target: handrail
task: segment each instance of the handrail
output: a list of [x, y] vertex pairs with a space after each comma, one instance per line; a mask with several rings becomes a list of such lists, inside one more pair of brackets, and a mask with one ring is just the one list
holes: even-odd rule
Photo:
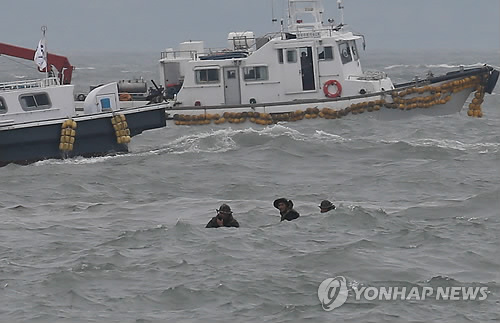
[[204, 52], [199, 52], [195, 50], [174, 50], [162, 51], [160, 54], [160, 59], [168, 59], [189, 58], [192, 60], [196, 60], [201, 57], [208, 56], [220, 53], [228, 53], [233, 52], [236, 50], [231, 50], [227, 48], [204, 48]]
[[6, 91], [10, 90], [14, 90], [30, 88], [40, 88], [52, 86], [57, 85], [59, 85], [59, 80], [55, 77], [48, 77], [50, 78], [32, 80], [22, 81], [4, 82], [0, 83], [0, 90]]
[[198, 54], [197, 51], [193, 50], [176, 50], [174, 51], [162, 51], [160, 55], [161, 59], [167, 59], [186, 58], [186, 56], [181, 55], [184, 53], [188, 53], [192, 60], [196, 58]]

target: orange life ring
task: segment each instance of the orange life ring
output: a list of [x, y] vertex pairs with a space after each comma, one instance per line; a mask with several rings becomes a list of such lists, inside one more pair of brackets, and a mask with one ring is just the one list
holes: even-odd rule
[[[335, 98], [340, 96], [342, 91], [342, 87], [340, 83], [336, 80], [329, 80], [324, 84], [323, 89], [325, 96], [329, 97], [330, 98]], [[335, 85], [337, 89], [338, 90], [334, 93], [331, 93], [328, 88], [329, 88], [330, 85]]]

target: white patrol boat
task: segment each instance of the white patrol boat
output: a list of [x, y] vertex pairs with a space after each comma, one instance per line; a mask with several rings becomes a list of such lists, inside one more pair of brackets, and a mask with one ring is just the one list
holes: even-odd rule
[[[249, 121], [261, 124], [270, 124], [279, 121], [295, 121], [307, 118], [321, 117], [330, 119], [369, 111], [384, 119], [397, 119], [419, 114], [440, 115], [455, 113], [461, 110], [470, 94], [476, 92], [468, 111], [469, 116], [482, 117], [481, 106], [485, 93], [491, 93], [498, 78], [498, 72], [489, 66], [470, 69], [462, 69], [439, 76], [429, 74], [427, 78], [395, 85], [384, 72], [364, 72], [358, 52], [360, 46], [364, 47], [364, 37], [348, 30], [344, 23], [336, 24], [330, 18], [326, 24], [323, 18], [324, 10], [322, 0], [288, 0], [288, 23], [281, 22], [281, 30], [256, 38], [253, 32], [231, 32], [228, 36], [228, 48], [223, 50], [206, 49], [203, 41], [182, 42], [177, 50], [169, 49], [161, 53], [160, 66], [162, 98], [170, 104], [167, 110], [169, 117], [178, 125], [187, 125]], [[338, 6], [343, 18], [343, 3], [338, 0]]]

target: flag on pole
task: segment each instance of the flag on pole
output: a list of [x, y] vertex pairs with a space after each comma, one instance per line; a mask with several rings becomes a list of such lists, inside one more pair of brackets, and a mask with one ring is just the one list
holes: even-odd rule
[[45, 37], [43, 37], [39, 42], [39, 43], [34, 56], [34, 61], [38, 66], [40, 70], [44, 70], [47, 66], [46, 55], [45, 41]]

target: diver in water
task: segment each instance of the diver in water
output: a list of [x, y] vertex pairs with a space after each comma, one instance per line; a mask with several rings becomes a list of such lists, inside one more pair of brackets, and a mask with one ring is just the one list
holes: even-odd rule
[[206, 226], [206, 228], [230, 227], [239, 227], [239, 224], [237, 220], [233, 217], [231, 209], [228, 204], [222, 204], [218, 210], [215, 211], [217, 211], [217, 215], [210, 220]]
[[321, 213], [325, 213], [336, 208], [334, 204], [328, 200], [323, 200], [320, 204], [319, 206], [320, 210]]
[[298, 212], [297, 211], [293, 209], [293, 202], [290, 200], [285, 199], [287, 198], [280, 198], [275, 200], [273, 204], [275, 208], [280, 209], [281, 221], [288, 220], [286, 221], [291, 221], [298, 218], [300, 216]]

